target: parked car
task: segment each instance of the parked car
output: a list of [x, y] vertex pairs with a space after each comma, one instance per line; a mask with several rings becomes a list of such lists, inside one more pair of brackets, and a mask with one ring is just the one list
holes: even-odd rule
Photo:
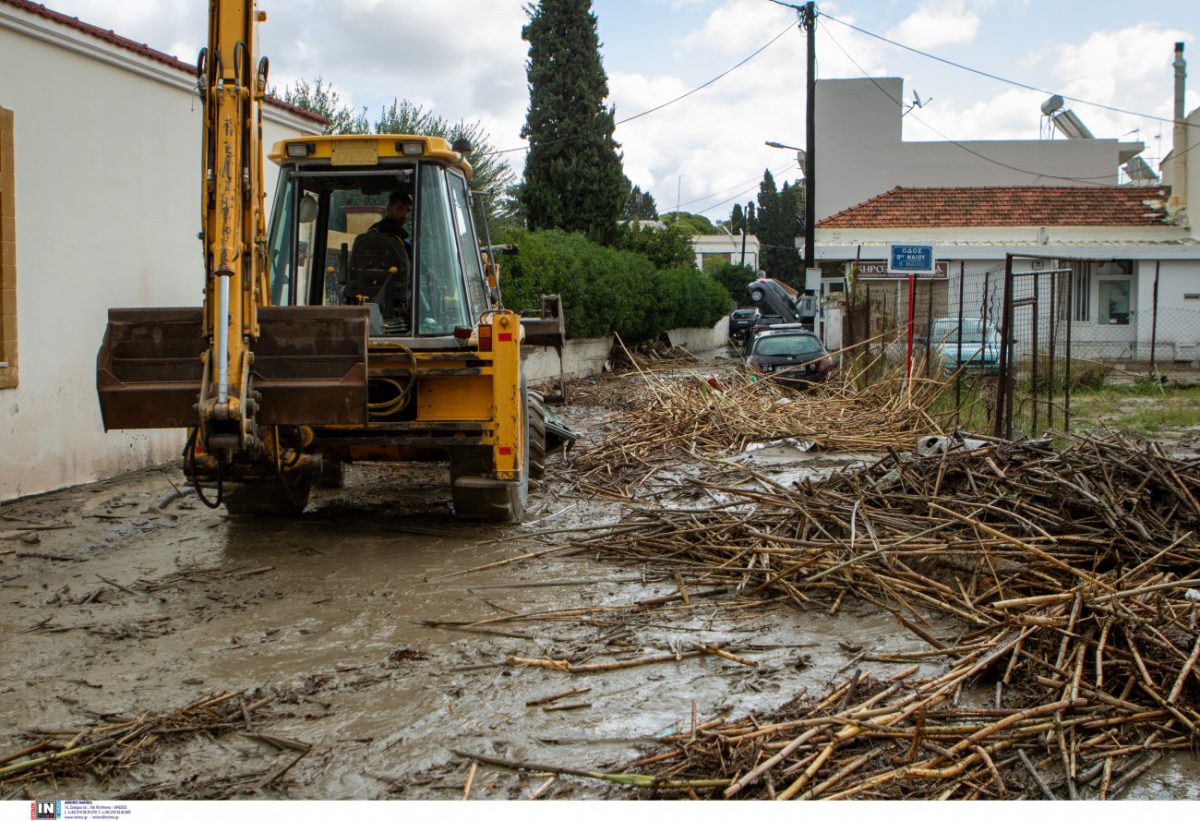
[[939, 317], [930, 326], [928, 336], [930, 355], [934, 362], [938, 362], [945, 371], [952, 372], [962, 369], [971, 372], [990, 374], [999, 372], [1000, 336], [995, 324], [978, 317], [962, 317], [962, 340], [958, 339], [959, 317]]
[[734, 340], [744, 339], [756, 324], [760, 314], [757, 308], [737, 308], [729, 315], [729, 337]]
[[825, 381], [833, 366], [832, 358], [818, 337], [809, 331], [793, 327], [785, 329], [768, 329], [752, 338], [747, 349], [746, 363], [749, 370], [756, 373], [775, 374], [772, 380], [789, 387], [802, 388], [811, 384]]
[[817, 305], [815, 297], [808, 295], [798, 295], [794, 298], [789, 294], [789, 290], [779, 281], [767, 278], [761, 278], [747, 284], [747, 291], [752, 301], [763, 314], [778, 314], [783, 322], [799, 322], [807, 324], [811, 330], [815, 320]]

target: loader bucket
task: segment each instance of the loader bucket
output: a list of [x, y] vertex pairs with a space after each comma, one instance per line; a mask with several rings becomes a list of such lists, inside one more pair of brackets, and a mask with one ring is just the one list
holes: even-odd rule
[[[263, 424], [296, 425], [333, 424], [365, 424], [367, 417], [367, 370], [366, 365], [368, 310], [359, 306], [315, 307], [263, 307], [258, 310], [260, 336], [252, 345], [253, 357], [251, 389], [261, 395], [257, 420]], [[97, 388], [105, 429], [177, 428], [198, 425], [203, 353], [209, 348], [202, 331], [201, 308], [110, 309], [108, 326], [97, 358]]]
[[261, 335], [253, 347], [254, 356], [252, 389], [262, 394], [258, 419], [263, 424], [288, 425], [342, 424], [366, 424], [368, 420], [367, 397], [367, 360], [369, 309], [365, 306], [307, 306], [303, 307], [264, 307], [257, 309]]

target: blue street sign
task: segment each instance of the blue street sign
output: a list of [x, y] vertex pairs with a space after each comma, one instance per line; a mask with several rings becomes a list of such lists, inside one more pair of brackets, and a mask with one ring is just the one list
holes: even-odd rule
[[889, 248], [888, 273], [933, 274], [935, 270], [935, 265], [932, 245], [892, 244]]

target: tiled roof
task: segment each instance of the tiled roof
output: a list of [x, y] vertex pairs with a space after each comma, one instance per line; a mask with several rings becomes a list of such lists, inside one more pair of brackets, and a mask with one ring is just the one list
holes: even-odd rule
[[[195, 65], [182, 61], [175, 57], [115, 33], [48, 8], [43, 5], [25, 0], [0, 0], [0, 4], [10, 6], [87, 34], [108, 43], [194, 76], [196, 71]], [[327, 119], [320, 115], [273, 97], [267, 97], [266, 102], [274, 107], [321, 124], [327, 123]]]
[[1159, 188], [1104, 186], [1072, 187], [1005, 186], [1001, 187], [976, 187], [896, 188], [817, 222], [819, 228], [922, 228], [1020, 226], [1153, 226], [1167, 224], [1167, 217], [1161, 205], [1167, 194]]

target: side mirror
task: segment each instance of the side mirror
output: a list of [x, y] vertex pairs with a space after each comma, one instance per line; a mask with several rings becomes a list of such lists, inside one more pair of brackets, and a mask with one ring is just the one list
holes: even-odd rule
[[304, 224], [313, 222], [317, 218], [319, 207], [316, 198], [311, 195], [306, 194], [301, 200], [298, 207], [298, 213], [297, 218], [299, 223]]

